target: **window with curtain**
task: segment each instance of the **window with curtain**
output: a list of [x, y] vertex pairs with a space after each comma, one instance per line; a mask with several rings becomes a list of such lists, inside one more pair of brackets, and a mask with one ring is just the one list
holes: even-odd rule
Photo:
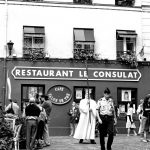
[[116, 38], [117, 58], [118, 59], [123, 55], [131, 55], [131, 54], [135, 53], [136, 47], [136, 37], [137, 35], [135, 31], [123, 30], [117, 30], [116, 34]]
[[42, 58], [44, 57], [44, 53], [45, 41], [44, 43], [45, 36], [45, 32], [44, 27], [38, 27], [24, 26], [23, 29], [23, 37], [24, 41], [23, 46], [23, 57], [28, 57], [32, 58], [33, 57]]
[[95, 40], [94, 35], [94, 29], [88, 29], [78, 28], [74, 28], [74, 33], [73, 31], [74, 37], [74, 58], [77, 59], [85, 59], [87, 57], [89, 59], [93, 59], [94, 51]]

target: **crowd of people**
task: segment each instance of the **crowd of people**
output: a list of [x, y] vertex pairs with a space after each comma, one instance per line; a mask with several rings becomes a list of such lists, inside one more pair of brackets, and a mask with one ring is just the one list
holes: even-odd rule
[[[103, 92], [103, 97], [97, 101], [93, 100], [89, 91], [85, 91], [85, 98], [81, 99], [79, 103], [72, 102], [71, 108], [69, 109], [68, 114], [70, 118], [70, 135], [74, 138], [79, 140], [79, 143], [84, 143], [84, 140], [90, 140], [90, 144], [96, 144], [95, 138], [96, 136], [96, 127], [99, 134], [101, 150], [112, 150], [112, 146], [115, 134], [117, 130], [116, 128], [117, 120], [117, 109], [111, 96], [111, 91], [107, 88]], [[49, 136], [48, 121], [52, 108], [52, 104], [47, 95], [43, 95], [39, 97], [38, 93], [36, 96], [29, 99], [29, 103], [25, 108], [24, 106], [23, 116], [26, 120], [26, 149], [31, 150], [34, 148], [42, 148], [43, 145], [48, 146], [50, 145]], [[149, 141], [148, 137], [148, 133], [150, 129], [150, 123], [149, 125], [150, 115], [150, 93], [144, 97], [146, 98], [140, 100], [140, 103], [136, 112], [139, 118], [140, 124], [138, 134], [136, 132], [136, 127], [133, 116], [134, 112], [133, 103], [129, 103], [128, 106], [126, 116], [126, 120], [127, 136], [130, 136], [130, 132], [132, 131], [136, 137], [139, 133], [141, 136], [141, 141], [145, 142]], [[19, 107], [15, 101], [10, 100], [10, 104], [4, 110], [8, 113], [5, 115], [13, 113], [16, 117], [19, 112]], [[105, 144], [105, 137], [107, 137], [107, 144]]]
[[[40, 98], [38, 94], [36, 94], [35, 97], [30, 97], [29, 99], [29, 103], [25, 106], [24, 104], [22, 117], [25, 118], [25, 124], [26, 130], [25, 134], [26, 144], [26, 150], [40, 149], [44, 147], [45, 146], [50, 146], [49, 130], [48, 125], [50, 115], [52, 108], [52, 104], [47, 95], [41, 95]], [[19, 107], [14, 101], [10, 100], [10, 102], [6, 108], [5, 109], [6, 115], [4, 116], [9, 117], [16, 118], [17, 120], [18, 113], [20, 108]]]

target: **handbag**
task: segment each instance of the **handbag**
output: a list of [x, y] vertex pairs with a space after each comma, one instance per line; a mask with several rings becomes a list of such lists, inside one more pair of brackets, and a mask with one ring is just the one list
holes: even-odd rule
[[11, 102], [11, 107], [5, 112], [8, 113], [15, 114], [13, 108], [12, 104], [13, 105]]
[[134, 128], [132, 129], [136, 128], [134, 121], [132, 124], [131, 122], [131, 127], [129, 128]]

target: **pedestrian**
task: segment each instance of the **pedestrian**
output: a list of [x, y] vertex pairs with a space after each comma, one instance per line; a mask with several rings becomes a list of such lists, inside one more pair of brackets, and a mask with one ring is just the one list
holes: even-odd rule
[[43, 142], [44, 144], [43, 139], [43, 135], [44, 131], [45, 123], [47, 119], [47, 116], [44, 108], [41, 106], [38, 94], [36, 96], [36, 103], [38, 107], [39, 107], [41, 112], [40, 113], [38, 120], [38, 126], [36, 138], [37, 142], [37, 147], [35, 148], [43, 148]]
[[139, 124], [139, 129], [138, 134], [142, 133], [141, 132], [142, 127], [142, 123], [143, 109], [143, 104], [144, 100], [142, 98], [140, 101], [139, 107], [138, 105], [137, 113], [139, 120], [140, 126]]
[[45, 145], [46, 146], [50, 146], [50, 142], [49, 129], [48, 125], [49, 123], [50, 116], [52, 109], [52, 105], [51, 101], [47, 95], [42, 95], [41, 97], [43, 102], [42, 105], [42, 106], [45, 110], [47, 117], [47, 121], [46, 119], [44, 130], [43, 137]]
[[20, 110], [18, 103], [17, 105], [17, 100], [14, 100], [14, 101], [11, 99], [9, 99], [10, 103], [8, 105], [5, 109], [5, 111], [7, 114], [11, 114], [17, 116], [18, 116], [19, 112], [19, 108]]
[[79, 120], [79, 110], [78, 105], [74, 102], [72, 102], [72, 105], [70, 109], [69, 110], [68, 114], [70, 117], [70, 135], [68, 136], [73, 136], [75, 132], [76, 127]]
[[133, 119], [133, 104], [132, 101], [129, 105], [129, 107], [127, 111], [127, 119], [126, 124], [127, 132], [127, 136], [130, 136], [130, 131], [132, 130], [133, 131], [135, 136], [137, 136], [137, 134], [135, 130], [136, 127]]
[[100, 114], [96, 116], [98, 116], [99, 126], [100, 140], [101, 150], [105, 150], [105, 137], [108, 136], [107, 145], [107, 150], [112, 150], [111, 147], [113, 142], [114, 136], [114, 125], [118, 124], [117, 123], [117, 121], [115, 111], [113, 99], [111, 98], [110, 97], [111, 92], [110, 91], [107, 87], [104, 91], [104, 97], [100, 98], [97, 103], [97, 114]]
[[150, 141], [148, 138], [148, 134], [150, 125], [150, 94], [149, 94], [145, 96], [143, 104], [143, 112], [142, 119], [141, 134], [141, 141], [145, 142], [145, 143], [149, 141]]
[[83, 140], [90, 140], [91, 144], [96, 144], [95, 139], [95, 133], [96, 117], [96, 103], [91, 97], [91, 93], [88, 92], [90, 91], [86, 91], [85, 96], [85, 98], [80, 101], [79, 106], [80, 115], [79, 122], [75, 131], [74, 137], [75, 139], [79, 139], [79, 143], [83, 143]]
[[26, 150], [32, 150], [34, 146], [37, 133], [38, 123], [38, 118], [40, 114], [40, 109], [35, 103], [35, 98], [33, 97], [32, 96], [29, 100], [29, 105], [27, 105], [25, 109], [26, 123]]

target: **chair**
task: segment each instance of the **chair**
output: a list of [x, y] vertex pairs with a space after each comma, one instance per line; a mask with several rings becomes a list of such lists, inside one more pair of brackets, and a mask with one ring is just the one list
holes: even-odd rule
[[14, 144], [15, 150], [19, 150], [19, 138], [22, 125], [23, 124], [20, 124], [15, 126], [14, 134], [14, 138], [13, 141], [14, 139]]
[[10, 127], [10, 130], [11, 128], [14, 132], [15, 127], [15, 123], [16, 119], [14, 118], [5, 118], [5, 120], [6, 120]]

